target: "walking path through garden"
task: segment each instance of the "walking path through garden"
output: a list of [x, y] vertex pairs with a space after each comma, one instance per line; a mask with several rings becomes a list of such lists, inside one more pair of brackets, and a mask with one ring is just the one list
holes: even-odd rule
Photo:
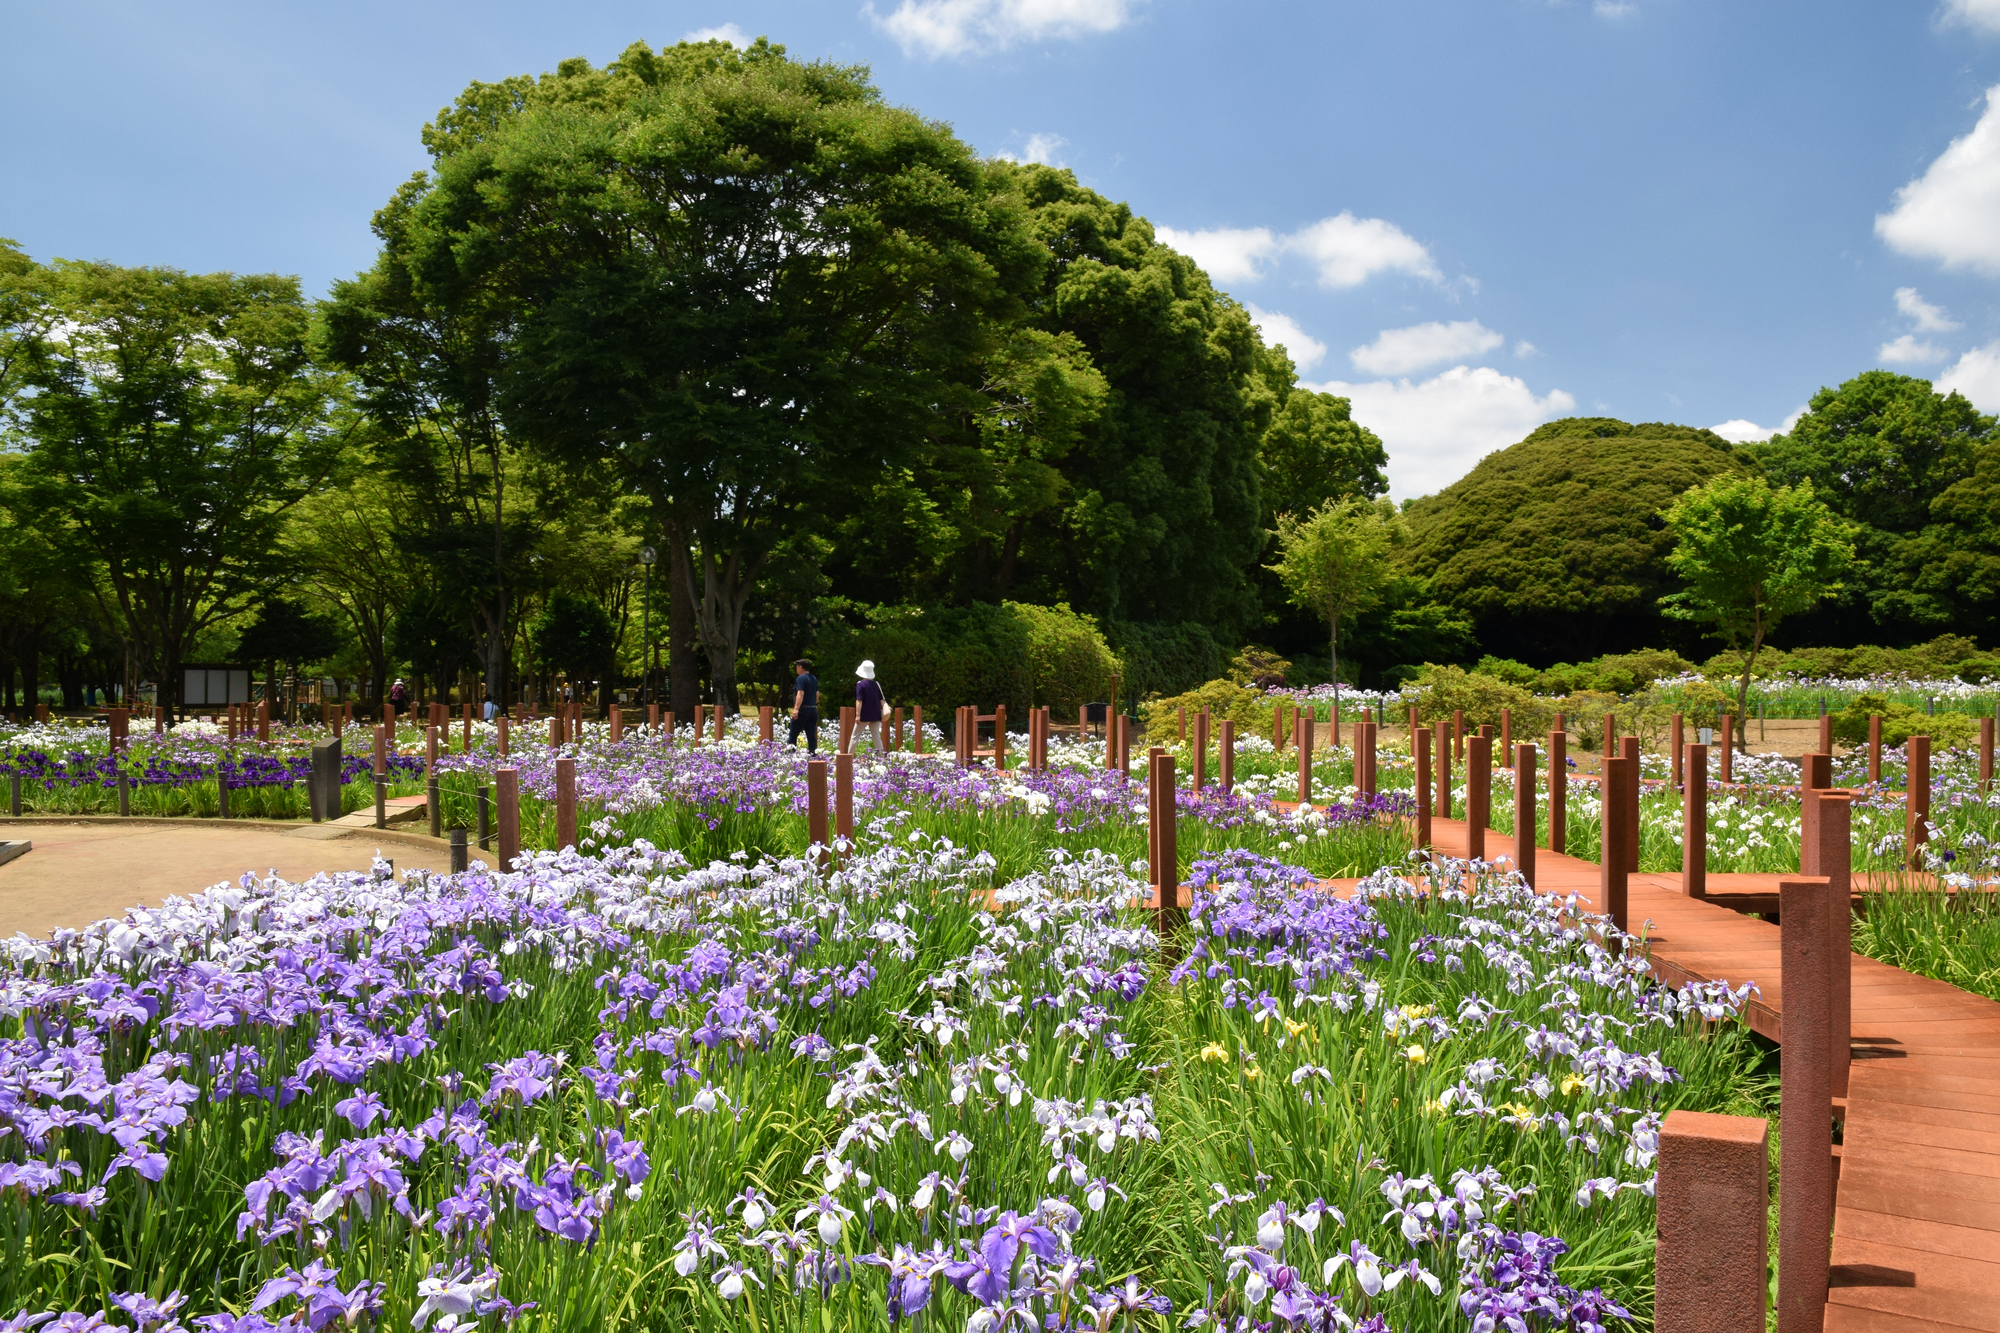
[[[1852, 969], [1852, 1067], [1836, 1198], [1832, 1290], [1824, 1333], [1938, 1333], [1961, 1329], [2000, 1331], [2000, 1004], [1857, 954]], [[1628, 917], [1663, 980], [1676, 984], [1692, 978], [1758, 986], [1747, 1015], [1753, 1030], [1782, 1041], [1780, 928], [1723, 906], [1685, 897], [1678, 874], [1636, 873], [1629, 876]], [[1592, 862], [1537, 849], [1538, 890], [1576, 896], [1594, 909], [1600, 869]], [[1468, 843], [1464, 821], [1433, 819], [1433, 844], [1442, 854], [1464, 857]], [[1775, 894], [1780, 875], [1709, 875], [1713, 887]], [[1490, 830], [1485, 836], [1487, 858], [1513, 857], [1513, 838]]]

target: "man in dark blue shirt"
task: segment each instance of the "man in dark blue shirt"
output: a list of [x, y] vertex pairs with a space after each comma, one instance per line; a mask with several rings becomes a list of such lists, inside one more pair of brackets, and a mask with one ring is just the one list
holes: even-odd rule
[[812, 663], [806, 659], [798, 659], [793, 664], [795, 671], [795, 689], [787, 745], [795, 747], [801, 732], [806, 735], [809, 754], [816, 754], [819, 717], [817, 702], [819, 683], [812, 671]]

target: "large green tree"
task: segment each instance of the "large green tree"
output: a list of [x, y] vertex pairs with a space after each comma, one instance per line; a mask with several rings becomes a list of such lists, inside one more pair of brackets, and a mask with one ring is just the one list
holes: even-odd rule
[[399, 197], [408, 272], [421, 299], [450, 304], [480, 293], [505, 309], [505, 344], [497, 375], [500, 417], [513, 438], [567, 459], [603, 460], [652, 503], [665, 532], [672, 573], [692, 600], [717, 692], [733, 703], [734, 658], [744, 611], [766, 559], [784, 534], [917, 452], [939, 404], [962, 399], [964, 365], [989, 349], [1038, 272], [1042, 257], [986, 183], [984, 166], [945, 127], [886, 104], [860, 68], [793, 61], [762, 40], [743, 52], [716, 41], [656, 51], [637, 43], [604, 69], [573, 59], [546, 76], [473, 85], [425, 131], [435, 169]]
[[1462, 480], [1406, 508], [1412, 539], [1397, 556], [1404, 571], [1427, 581], [1432, 596], [1473, 620], [1482, 645], [1496, 655], [1542, 665], [1653, 645], [1670, 636], [1656, 600], [1678, 587], [1665, 559], [1673, 544], [1660, 514], [1679, 493], [1721, 474], [1747, 473], [1753, 466], [1737, 448], [1708, 430], [1664, 424], [1633, 425], [1608, 418], [1571, 418], [1543, 425], [1519, 443], [1485, 457]]
[[1795, 626], [1814, 642], [1905, 641], [1964, 626], [1968, 615], [1984, 620], [1994, 614], [1990, 599], [1966, 595], [1965, 585], [1940, 577], [1940, 561], [1953, 557], [1962, 537], [1977, 545], [1982, 511], [1964, 502], [1980, 487], [1975, 478], [1982, 451], [2000, 440], [1995, 417], [1981, 413], [1960, 393], [1938, 394], [1928, 380], [1873, 369], [1815, 394], [1792, 430], [1750, 449], [1775, 485], [1809, 482], [1823, 501], [1854, 525], [1858, 562], [1845, 595], [1829, 603], [1822, 613]]
[[332, 472], [352, 421], [341, 412], [341, 384], [314, 364], [308, 349], [309, 312], [294, 279], [59, 261], [47, 269], [44, 298], [54, 312], [25, 340], [20, 374], [30, 392], [16, 398], [17, 438], [28, 452], [24, 475], [36, 503], [61, 516], [103, 568], [108, 604], [101, 619], [131, 634], [138, 659], [153, 666], [166, 703], [178, 703], [182, 660], [201, 634], [254, 599], [271, 573], [285, 511]]

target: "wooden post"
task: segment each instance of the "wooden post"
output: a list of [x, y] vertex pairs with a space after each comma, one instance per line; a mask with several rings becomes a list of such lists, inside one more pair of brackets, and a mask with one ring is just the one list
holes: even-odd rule
[[1185, 705], [1180, 705], [1177, 710], [1177, 741], [1185, 742], [1187, 738], [1187, 711]]
[[1473, 860], [1486, 860], [1485, 835], [1490, 818], [1492, 759], [1492, 739], [1483, 735], [1473, 735], [1467, 739], [1467, 800], [1466, 813], [1467, 835], [1467, 856]]
[[1515, 753], [1512, 740], [1511, 708], [1502, 707], [1500, 715], [1500, 727], [1501, 755], [1510, 756]]
[[1117, 766], [1117, 722], [1120, 712], [1114, 690], [1112, 699], [1106, 704], [1105, 725], [1105, 744], [1104, 769], [1109, 770]]
[[1206, 782], [1210, 719], [1208, 709], [1204, 706], [1195, 717], [1193, 753], [1191, 759], [1190, 772], [1191, 788], [1196, 791], [1202, 790]]
[[1004, 704], [997, 704], [994, 716], [994, 765], [997, 773], [1005, 770], [1007, 741], [1006, 728], [1006, 708]]
[[676, 740], [676, 716], [673, 710], [667, 709], [662, 711], [661, 732], [663, 739], [671, 746]]
[[1372, 798], [1378, 794], [1377, 773], [1377, 722], [1364, 713], [1364, 720], [1356, 726], [1356, 757], [1360, 772], [1359, 790], [1361, 795]]
[[1285, 724], [1285, 706], [1282, 700], [1275, 700], [1274, 705], [1273, 744], [1275, 751], [1282, 753], [1284, 747], [1287, 730]]
[[769, 705], [759, 705], [758, 713], [759, 742], [769, 744], [774, 742], [775, 712], [774, 707]]
[[657, 737], [660, 726], [660, 706], [656, 703], [652, 703], [648, 706], [647, 719], [647, 730], [649, 738]]
[[559, 713], [552, 713], [548, 720], [549, 747], [553, 750], [559, 749], [563, 742], [563, 721]]
[[1833, 748], [1832, 725], [1831, 715], [1826, 711], [1826, 703], [1822, 698], [1819, 722], [1818, 752], [1831, 756]]
[[1549, 833], [1548, 850], [1559, 855], [1567, 855], [1566, 799], [1567, 795], [1567, 735], [1563, 725], [1563, 716], [1558, 714], [1549, 737], [1549, 776], [1548, 817]]
[[1465, 737], [1464, 717], [1463, 710], [1454, 710], [1452, 718], [1452, 736], [1454, 757], [1462, 762], [1465, 755], [1464, 743]]
[[387, 749], [389, 732], [387, 728], [378, 725], [375, 730], [374, 749], [375, 827], [379, 829], [386, 827]]
[[1302, 803], [1311, 801], [1311, 773], [1314, 723], [1309, 717], [1295, 714], [1297, 758], [1297, 800]]
[[1830, 1040], [1829, 964], [1831, 924], [1829, 884], [1825, 878], [1799, 876], [1780, 879], [1781, 981], [1784, 1004], [1784, 1035], [1780, 1055], [1780, 1184], [1778, 1333], [1821, 1333], [1828, 1292], [1834, 1179], [1831, 1134], [1832, 1088], [1826, 1055]]
[[1803, 800], [1816, 807], [1812, 841], [1801, 846], [1801, 871], [1808, 876], [1825, 878], [1828, 884], [1829, 942], [1829, 1075], [1833, 1097], [1847, 1096], [1852, 1042], [1852, 896], [1851, 793], [1820, 788], [1802, 791]]
[[1617, 750], [1617, 735], [1615, 714], [1607, 711], [1603, 716], [1602, 756], [1608, 760]]
[[1731, 714], [1725, 713], [1720, 716], [1718, 730], [1719, 758], [1718, 781], [1725, 785], [1733, 783], [1733, 743], [1735, 718]]
[[393, 733], [396, 723], [396, 715], [393, 703], [385, 702], [382, 706], [382, 714], [383, 724]]
[[1907, 862], [1911, 870], [1923, 870], [1923, 848], [1929, 837], [1929, 816], [1931, 807], [1930, 754], [1931, 737], [1923, 735], [1910, 736], [1906, 743], [1906, 838]]
[[851, 751], [856, 728], [857, 711], [855, 705], [842, 705], [838, 715], [838, 742], [836, 747], [837, 753], [847, 753]]
[[904, 711], [902, 707], [898, 706], [892, 710], [893, 727], [892, 734], [892, 747], [895, 752], [901, 752], [905, 746]]
[[1764, 1333], [1767, 1326], [1769, 1127], [1765, 1118], [1673, 1110], [1659, 1131], [1656, 1187], [1657, 1211], [1655, 1333]]
[[1163, 940], [1185, 920], [1185, 906], [1182, 902], [1178, 878], [1177, 831], [1177, 794], [1175, 788], [1175, 768], [1173, 755], [1155, 749], [1149, 772], [1150, 842], [1155, 850], [1155, 900], [1158, 911], [1157, 927]]
[[465, 702], [462, 729], [462, 753], [470, 755], [472, 746], [471, 740], [474, 717], [474, 706], [469, 697]]
[[827, 794], [827, 764], [825, 758], [809, 758], [807, 765], [808, 811], [808, 833], [810, 846], [823, 849], [829, 845]]
[[623, 735], [622, 707], [614, 703], [609, 710], [609, 742], [614, 745], [621, 743]]
[[1818, 809], [1813, 792], [1830, 787], [1830, 755], [1823, 753], [1809, 753], [1801, 756], [1799, 788], [1801, 823], [1799, 866], [1802, 874], [1817, 875], [1822, 873], [1814, 864], [1818, 847], [1815, 826]]
[[1670, 730], [1671, 766], [1671, 784], [1677, 790], [1681, 789], [1685, 783], [1684, 717], [1682, 713], [1677, 712], [1672, 715]]
[[1437, 763], [1436, 768], [1435, 818], [1450, 819], [1452, 815], [1452, 787], [1451, 780], [1452, 758], [1452, 735], [1449, 725], [1442, 719], [1436, 724], [1435, 731]]
[[260, 745], [267, 745], [270, 740], [270, 710], [268, 700], [259, 700], [257, 714], [257, 740]]
[[109, 747], [112, 754], [120, 754], [129, 749], [129, 711], [123, 708], [112, 708], [107, 710], [107, 718], [109, 733]]
[[847, 750], [837, 753], [835, 760], [835, 832], [837, 837], [843, 841], [851, 844], [854, 836], [853, 793], [854, 787], [853, 754]]
[[1514, 840], [1516, 865], [1530, 887], [1534, 887], [1537, 881], [1535, 800], [1536, 752], [1533, 744], [1524, 742], [1515, 749], [1515, 765]]
[[1882, 719], [1880, 715], [1870, 714], [1868, 724], [1868, 757], [1867, 780], [1870, 785], [1877, 785], [1881, 782], [1882, 768]]
[[1683, 852], [1682, 880], [1684, 893], [1693, 898], [1706, 898], [1706, 830], [1708, 777], [1708, 746], [1694, 742], [1686, 747], [1682, 848]]
[[489, 850], [491, 846], [493, 823], [492, 798], [490, 788], [486, 785], [479, 785], [476, 790], [476, 799], [477, 843], [481, 851]]
[[578, 837], [578, 816], [574, 758], [567, 756], [557, 758], [555, 767], [557, 818], [557, 845], [559, 850], [576, 847]]
[[698, 703], [693, 708], [691, 728], [692, 732], [691, 743], [698, 747], [701, 743], [704, 735], [706, 723], [706, 705]]
[[509, 737], [510, 720], [505, 713], [501, 713], [496, 719], [497, 741], [497, 752], [500, 757], [505, 758], [510, 754]]
[[1117, 720], [1117, 768], [1120, 773], [1129, 777], [1132, 717], [1121, 713]]
[[913, 748], [916, 753], [923, 754], [927, 752], [927, 744], [923, 726], [923, 708], [921, 703], [913, 706]]
[[723, 705], [719, 703], [713, 707], [714, 723], [714, 739], [719, 743], [725, 739], [726, 714]]
[[1601, 792], [1600, 889], [1597, 904], [1598, 910], [1609, 915], [1615, 928], [1621, 932], [1628, 932], [1627, 901], [1630, 853], [1627, 844], [1628, 831], [1624, 817], [1626, 803], [1624, 795], [1627, 783], [1634, 780], [1634, 762], [1620, 755], [1606, 757]]
[[1235, 743], [1235, 725], [1233, 719], [1224, 717], [1220, 724], [1219, 751], [1219, 786], [1225, 794], [1233, 793], [1233, 767]]
[[426, 726], [425, 735], [425, 771], [427, 775], [435, 773], [439, 752], [439, 739], [438, 728], [434, 722]]
[[500, 868], [504, 871], [512, 870], [521, 850], [518, 769], [512, 766], [501, 766], [496, 771], [495, 778], [498, 851]]
[[1639, 869], [1640, 841], [1640, 797], [1642, 767], [1638, 736], [1624, 736], [1620, 742], [1620, 755], [1630, 763], [1629, 778], [1622, 796], [1626, 803], [1624, 816], [1628, 833], [1627, 846], [1628, 857], [1626, 867], [1627, 873], [1636, 873]]
[[1432, 734], [1428, 728], [1412, 728], [1412, 736], [1414, 777], [1413, 786], [1416, 811], [1414, 841], [1418, 849], [1429, 847], [1432, 842], [1431, 756], [1432, 748]]
[[1983, 716], [1980, 720], [1979, 741], [1979, 781], [1982, 792], [1990, 792], [1993, 785], [1995, 740], [1995, 718]]

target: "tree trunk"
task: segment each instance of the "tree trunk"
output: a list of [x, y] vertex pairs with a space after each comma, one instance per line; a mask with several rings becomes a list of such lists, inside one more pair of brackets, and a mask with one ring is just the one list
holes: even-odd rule
[[1333, 718], [1337, 727], [1339, 715], [1339, 693], [1340, 685], [1338, 669], [1337, 639], [1338, 625], [1338, 614], [1329, 617], [1330, 623], [1330, 673], [1333, 690]]
[[709, 661], [715, 702], [729, 712], [738, 711], [735, 677], [736, 659], [743, 615], [763, 562], [762, 555], [745, 558], [735, 551], [723, 556], [703, 551], [701, 558], [702, 583], [700, 600], [696, 604], [700, 636]]

